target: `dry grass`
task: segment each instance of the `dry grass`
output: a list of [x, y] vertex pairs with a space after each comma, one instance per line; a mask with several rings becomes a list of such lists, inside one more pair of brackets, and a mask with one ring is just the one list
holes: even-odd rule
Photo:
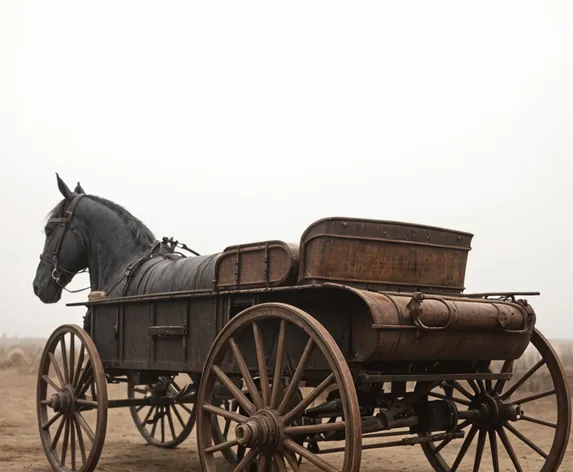
[[43, 348], [45, 343], [45, 339], [23, 338], [9, 338], [4, 335], [0, 339], [0, 369], [15, 369], [24, 374], [35, 375], [37, 371]]

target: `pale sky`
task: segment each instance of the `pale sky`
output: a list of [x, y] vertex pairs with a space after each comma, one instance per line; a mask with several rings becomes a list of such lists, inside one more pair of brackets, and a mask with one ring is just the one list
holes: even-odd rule
[[[152, 2], [0, 2], [0, 203], [3, 216], [1, 238], [0, 334], [47, 337], [60, 323], [81, 323], [84, 309], [66, 307], [64, 303], [84, 299], [87, 294], [65, 295], [57, 305], [43, 305], [33, 294], [32, 283], [44, 239], [43, 226], [47, 212], [60, 200], [55, 171], [72, 186], [79, 180], [86, 191], [118, 202], [146, 223], [158, 237], [173, 236], [203, 254], [219, 252], [229, 245], [269, 239], [297, 242], [305, 228], [315, 220], [326, 216], [348, 216], [431, 224], [475, 233], [466, 276], [467, 291], [539, 290], [543, 296], [529, 298], [538, 315], [538, 326], [548, 337], [573, 337], [573, 303], [571, 288], [573, 261], [573, 161], [573, 3], [569, 1], [507, 2]], [[89, 281], [84, 274], [69, 287], [80, 288]]]

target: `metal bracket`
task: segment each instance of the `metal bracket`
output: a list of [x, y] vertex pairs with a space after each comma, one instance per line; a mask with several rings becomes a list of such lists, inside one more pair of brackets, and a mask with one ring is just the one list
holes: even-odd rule
[[171, 336], [183, 336], [187, 335], [187, 326], [149, 326], [147, 331], [149, 336], [162, 336], [166, 337]]

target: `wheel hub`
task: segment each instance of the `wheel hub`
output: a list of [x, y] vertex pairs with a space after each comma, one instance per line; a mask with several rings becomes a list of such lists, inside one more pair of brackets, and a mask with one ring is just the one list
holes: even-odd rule
[[235, 429], [235, 434], [238, 442], [241, 446], [252, 447], [278, 446], [281, 436], [281, 424], [277, 414], [271, 410], [262, 410], [254, 414], [247, 422], [238, 425]]
[[475, 398], [472, 407], [476, 413], [476, 423], [483, 427], [487, 427], [489, 428], [496, 427], [506, 421], [514, 421], [519, 420], [522, 414], [520, 405], [506, 404], [497, 396], [493, 396], [489, 394], [483, 394]]
[[50, 400], [49, 405], [55, 412], [68, 413], [73, 412], [75, 407], [74, 396], [73, 392], [70, 386], [66, 386], [61, 390], [57, 393], [53, 394]]

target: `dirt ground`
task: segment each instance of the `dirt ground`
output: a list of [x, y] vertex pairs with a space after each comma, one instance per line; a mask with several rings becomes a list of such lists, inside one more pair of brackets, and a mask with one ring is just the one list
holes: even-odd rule
[[[3, 370], [0, 386], [0, 466], [1, 472], [43, 471], [50, 472], [50, 468], [45, 457], [38, 434], [35, 404], [36, 386], [36, 375], [21, 375], [16, 370]], [[115, 472], [137, 471], [142, 472], [176, 472], [201, 470], [196, 450], [195, 431], [178, 449], [164, 450], [147, 445], [136, 429], [127, 409], [110, 410], [105, 446], [97, 470]], [[361, 471], [432, 471], [419, 445], [364, 451]], [[526, 446], [521, 446], [513, 436], [512, 441], [524, 470], [539, 471], [541, 458]], [[550, 449], [552, 430], [542, 426], [534, 425], [529, 429], [529, 423], [519, 430], [537, 442], [545, 450]], [[573, 470], [573, 439], [570, 439], [568, 451], [560, 470], [565, 471]], [[548, 420], [555, 412], [547, 411], [552, 406], [539, 405], [534, 415]], [[473, 470], [473, 444], [459, 470]], [[503, 450], [500, 454], [501, 471], [514, 470]], [[488, 445], [480, 470], [488, 471], [492, 469]], [[113, 385], [110, 389], [110, 398], [121, 398], [125, 387]], [[219, 470], [227, 472], [233, 470], [221, 457]], [[317, 470], [309, 465], [303, 465], [302, 471]]]

